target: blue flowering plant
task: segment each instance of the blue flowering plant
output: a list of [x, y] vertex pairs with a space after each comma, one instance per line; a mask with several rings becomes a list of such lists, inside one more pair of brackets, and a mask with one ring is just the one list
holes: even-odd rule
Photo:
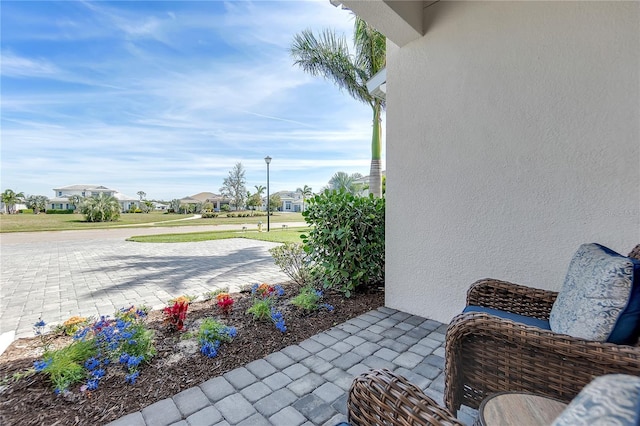
[[66, 392], [70, 385], [84, 381], [80, 391], [92, 391], [97, 389], [101, 380], [106, 376], [108, 367], [115, 364], [124, 364], [126, 383], [134, 384], [139, 374], [139, 366], [153, 357], [156, 352], [153, 342], [153, 331], [149, 330], [145, 323], [147, 312], [145, 308], [129, 307], [116, 312], [113, 319], [105, 315], [91, 324], [78, 330], [73, 337], [73, 341], [67, 346], [54, 351], [45, 350], [42, 360], [34, 362], [34, 371], [49, 375], [56, 393]]
[[97, 354], [97, 347], [90, 341], [75, 340], [67, 346], [60, 349], [54, 350], [45, 349], [42, 359], [35, 362], [33, 366], [35, 372], [44, 374], [48, 376], [52, 383], [56, 393], [65, 392], [70, 385], [80, 382], [86, 378], [88, 374], [84, 366], [84, 362]]
[[227, 326], [212, 318], [205, 318], [200, 326], [197, 337], [201, 347], [200, 352], [204, 355], [210, 358], [215, 358], [222, 343], [231, 342], [236, 337], [237, 333], [236, 328]]
[[46, 324], [41, 318], [33, 325], [33, 329], [34, 335], [40, 339], [40, 343], [44, 351], [47, 352], [50, 346], [50, 342], [46, 332], [45, 333]]
[[284, 295], [284, 289], [278, 285], [274, 286], [265, 283], [261, 284], [254, 284], [251, 289], [251, 291], [253, 298], [253, 304], [247, 311], [247, 313], [252, 314], [256, 320], [263, 321], [269, 321], [273, 322], [277, 329], [282, 332], [286, 332], [286, 327], [283, 315], [275, 306], [278, 299]]
[[290, 303], [299, 308], [309, 312], [316, 311], [322, 309], [332, 312], [335, 308], [331, 305], [326, 303], [321, 303], [323, 296], [323, 292], [314, 288], [311, 286], [306, 286], [301, 288], [300, 292], [298, 295], [291, 299]]

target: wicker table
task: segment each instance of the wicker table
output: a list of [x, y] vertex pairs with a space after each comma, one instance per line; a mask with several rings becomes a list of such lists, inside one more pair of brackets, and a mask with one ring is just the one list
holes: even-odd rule
[[567, 404], [561, 402], [557, 400], [528, 393], [516, 392], [504, 392], [491, 395], [482, 402], [479, 408], [479, 415], [475, 425], [488, 426], [498, 425], [503, 426], [512, 425], [527, 426], [550, 425], [557, 416], [563, 411]]

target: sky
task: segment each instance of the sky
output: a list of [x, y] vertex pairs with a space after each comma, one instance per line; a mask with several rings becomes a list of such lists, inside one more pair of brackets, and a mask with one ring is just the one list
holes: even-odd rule
[[148, 199], [169, 200], [205, 192], [219, 193], [224, 179], [238, 161], [244, 166], [247, 190], [253, 191], [255, 185], [266, 185], [266, 155], [270, 156], [270, 193], [309, 185], [318, 192], [337, 171], [368, 175], [371, 155], [371, 109], [322, 78], [309, 75], [293, 64], [289, 51], [294, 35], [308, 28], [317, 33], [327, 27], [352, 40], [353, 18], [350, 12], [330, 5], [329, 0], [249, 1], [1, 1], [0, 190], [10, 189], [29, 195], [54, 196], [53, 188], [79, 184], [102, 185], [136, 198], [137, 191], [144, 191]]

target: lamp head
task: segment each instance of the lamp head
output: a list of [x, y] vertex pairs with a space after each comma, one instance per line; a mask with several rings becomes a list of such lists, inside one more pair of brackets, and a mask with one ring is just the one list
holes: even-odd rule
[[266, 164], [270, 164], [270, 163], [272, 159], [270, 156], [268, 156], [264, 158]]

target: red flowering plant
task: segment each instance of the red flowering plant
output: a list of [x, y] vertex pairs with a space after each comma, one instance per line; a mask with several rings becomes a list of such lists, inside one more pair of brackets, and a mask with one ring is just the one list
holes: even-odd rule
[[228, 293], [221, 293], [216, 296], [216, 303], [224, 315], [227, 316], [231, 313], [233, 307], [234, 301]]
[[285, 293], [281, 286], [275, 286], [264, 283], [260, 284], [254, 284], [252, 287], [252, 294], [257, 297], [262, 299], [266, 299], [272, 296], [281, 296]]
[[184, 300], [177, 300], [173, 306], [164, 307], [163, 312], [165, 317], [164, 322], [171, 329], [179, 331], [182, 331], [184, 327], [184, 322], [186, 319], [189, 302]]

